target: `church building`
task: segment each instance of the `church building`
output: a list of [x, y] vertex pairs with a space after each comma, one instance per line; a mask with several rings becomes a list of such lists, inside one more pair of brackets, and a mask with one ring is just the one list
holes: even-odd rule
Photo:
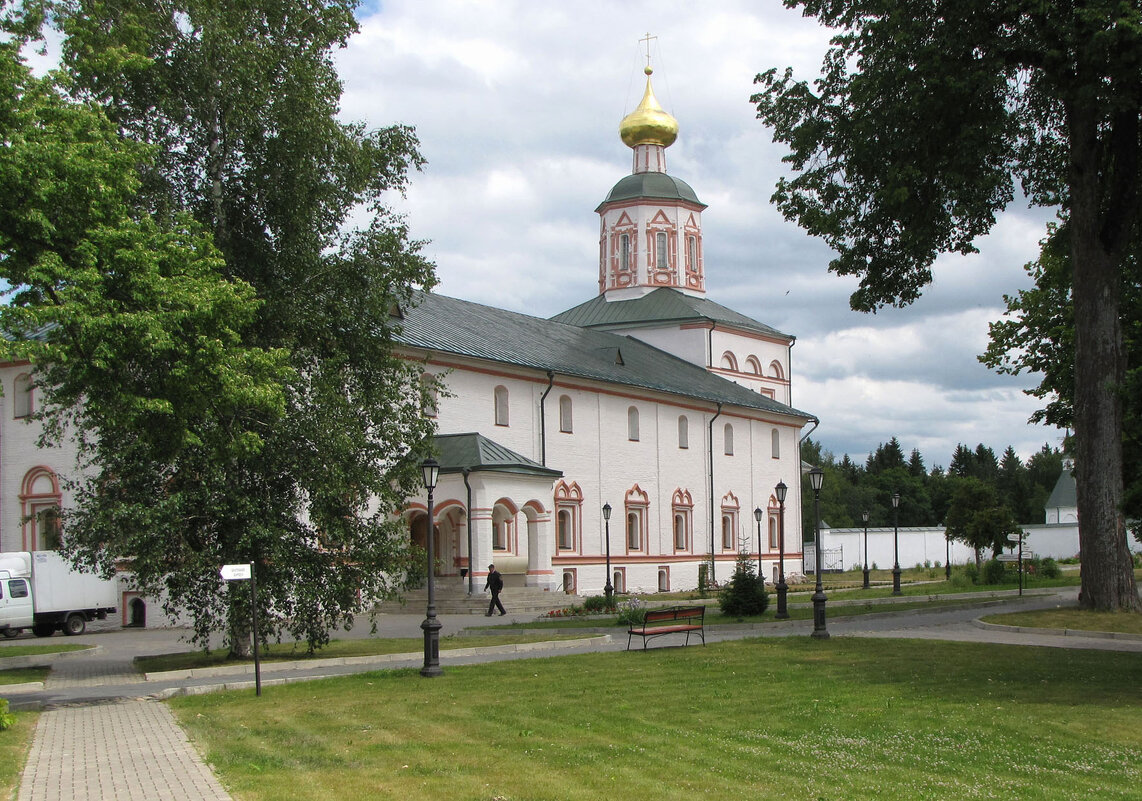
[[[599, 206], [599, 294], [547, 320], [425, 292], [402, 315], [401, 353], [421, 363], [433, 399], [426, 410], [437, 422], [436, 450], [442, 473], [434, 495], [434, 545], [440, 576], [464, 577], [474, 591], [482, 588], [487, 565], [494, 562], [509, 584], [584, 595], [601, 593], [608, 581], [617, 593], [695, 589], [703, 569], [712, 583], [728, 580], [739, 553], [748, 554], [771, 582], [777, 579], [781, 517], [775, 487], [782, 482], [789, 488], [784, 511], [785, 573], [802, 571], [799, 445], [804, 427], [816, 418], [790, 406], [790, 351], [794, 338], [706, 298], [707, 277], [701, 220], [705, 206], [688, 183], [666, 172], [666, 150], [676, 139], [679, 125], [655, 100], [649, 68], [642, 103], [620, 123], [620, 137], [633, 153], [633, 170], [614, 185]], [[427, 528], [425, 497], [411, 503], [406, 512], [414, 540], [424, 545]]]
[[[803, 428], [816, 418], [790, 406], [792, 337], [707, 299], [707, 271], [701, 220], [705, 207], [689, 184], [666, 172], [666, 151], [678, 135], [678, 123], [660, 107], [653, 93], [648, 66], [646, 90], [639, 106], [620, 124], [621, 139], [633, 151], [633, 170], [617, 182], [599, 205], [599, 294], [547, 320], [431, 293], [419, 293], [409, 308], [400, 309], [399, 353], [420, 364], [433, 401], [423, 411], [438, 423], [434, 446], [442, 471], [434, 495], [433, 535], [438, 574], [478, 592], [493, 561], [511, 586], [584, 595], [602, 593], [608, 581], [617, 593], [694, 589], [704, 571], [710, 583], [728, 580], [739, 554], [748, 554], [770, 582], [777, 579], [782, 515], [774, 487], [783, 482], [789, 488], [784, 513], [785, 573], [802, 572], [799, 445]], [[38, 424], [28, 424], [38, 403], [30, 364], [0, 364], [0, 551], [51, 550], [60, 545], [56, 511], [73, 503], [60, 474], [76, 464], [73, 442], [50, 450], [37, 448]], [[426, 497], [411, 500], [404, 513], [414, 542], [427, 544]], [[124, 622], [140, 622], [144, 600], [124, 588]]]

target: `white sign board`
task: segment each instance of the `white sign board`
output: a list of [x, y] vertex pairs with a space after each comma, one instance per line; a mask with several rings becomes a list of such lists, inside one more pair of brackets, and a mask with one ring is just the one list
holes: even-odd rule
[[238, 564], [224, 565], [220, 572], [223, 579], [228, 581], [233, 580], [247, 580], [251, 578], [251, 566], [248, 562], [244, 564]]

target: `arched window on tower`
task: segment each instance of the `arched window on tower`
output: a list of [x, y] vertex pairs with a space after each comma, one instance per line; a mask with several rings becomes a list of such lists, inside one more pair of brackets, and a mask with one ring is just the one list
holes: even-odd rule
[[734, 445], [733, 436], [734, 432], [732, 424], [726, 423], [724, 427], [724, 454], [732, 456], [734, 453]]
[[631, 236], [625, 233], [620, 235], [619, 244], [619, 269], [623, 271], [631, 271]]
[[684, 414], [678, 417], [678, 449], [688, 449], [688, 419]]
[[628, 440], [633, 441], [639, 441], [639, 413], [636, 407], [632, 406], [628, 408]]
[[778, 429], [774, 428], [771, 432], [771, 456], [776, 459], [780, 457], [780, 437]]
[[656, 268], [659, 270], [665, 270], [669, 269], [669, 265], [668, 238], [666, 232], [657, 232], [655, 241], [656, 247]]

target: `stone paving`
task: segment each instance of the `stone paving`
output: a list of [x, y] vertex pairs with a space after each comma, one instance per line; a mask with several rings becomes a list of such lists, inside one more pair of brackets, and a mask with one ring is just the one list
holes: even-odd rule
[[[230, 798], [175, 721], [167, 706], [155, 699], [179, 692], [202, 692], [227, 686], [227, 677], [158, 685], [146, 681], [130, 667], [134, 655], [177, 651], [178, 634], [153, 630], [130, 632], [107, 630], [104, 637], [79, 637], [76, 641], [108, 643], [101, 649], [57, 660], [43, 690], [30, 696], [46, 708], [40, 717], [16, 801], [224, 801]], [[1073, 648], [1095, 648], [1142, 652], [1142, 639], [1104, 639], [979, 627], [974, 621], [983, 610], [955, 609], [836, 618], [829, 623], [830, 631], [841, 636], [930, 638]], [[749, 636], [785, 636], [807, 634], [812, 621], [792, 621], [778, 624], [719, 627], [710, 642]], [[525, 658], [530, 653], [504, 653], [502, 649], [477, 647], [453, 654], [441, 653], [442, 664]], [[419, 618], [415, 615], [386, 615], [381, 636], [419, 636]], [[1022, 609], [1072, 604], [1074, 592], [1062, 591], [1055, 597], [1010, 600]], [[623, 649], [626, 640], [619, 637], [586, 641], [565, 653]], [[377, 668], [367, 665], [297, 672], [296, 681]], [[474, 622], [469, 615], [450, 620], [442, 616], [446, 631], [459, 631]], [[368, 636], [362, 629], [344, 636]]]
[[54, 709], [41, 713], [16, 801], [191, 801], [227, 801], [230, 797], [194, 749], [167, 706], [155, 700], [141, 699], [105, 704]]

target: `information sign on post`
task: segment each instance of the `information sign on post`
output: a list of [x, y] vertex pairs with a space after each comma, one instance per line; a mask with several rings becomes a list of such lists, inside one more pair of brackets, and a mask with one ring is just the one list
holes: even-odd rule
[[256, 696], [261, 696], [260, 663], [258, 629], [256, 587], [256, 581], [253, 563], [223, 565], [219, 573], [222, 579], [227, 581], [244, 580], [251, 580], [252, 630], [255, 667]]

